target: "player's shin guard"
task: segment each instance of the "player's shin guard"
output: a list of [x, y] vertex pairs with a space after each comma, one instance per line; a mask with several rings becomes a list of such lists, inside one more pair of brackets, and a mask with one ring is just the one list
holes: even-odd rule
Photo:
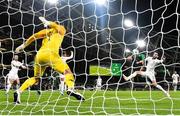
[[22, 92], [28, 88], [29, 87], [33, 85], [37, 82], [37, 79], [34, 77], [27, 79], [22, 85], [22, 86], [18, 89]]

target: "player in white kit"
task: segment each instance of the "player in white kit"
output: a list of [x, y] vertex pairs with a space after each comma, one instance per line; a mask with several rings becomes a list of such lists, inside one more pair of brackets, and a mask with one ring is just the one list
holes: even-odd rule
[[161, 63], [165, 60], [164, 59], [162, 60], [156, 59], [159, 57], [158, 54], [159, 53], [154, 52], [152, 57], [148, 57], [144, 60], [147, 61], [146, 67], [146, 71], [136, 71], [128, 77], [127, 78], [124, 74], [123, 77], [126, 81], [127, 81], [131, 79], [132, 78], [136, 77], [136, 75], [139, 75], [148, 77], [151, 81], [153, 86], [154, 86], [164, 92], [164, 94], [168, 97], [170, 97], [169, 93], [162, 88], [159, 84], [157, 84], [155, 76], [155, 71], [154, 71], [157, 64]]
[[17, 90], [19, 87], [20, 82], [19, 79], [18, 75], [18, 71], [20, 67], [24, 69], [26, 69], [26, 67], [22, 64], [24, 63], [19, 62], [18, 59], [18, 55], [14, 55], [14, 57], [12, 61], [11, 62], [11, 69], [9, 73], [8, 73], [6, 77], [7, 78], [6, 81], [7, 79], [6, 89], [6, 93], [7, 95], [10, 89], [13, 84], [17, 87], [16, 88]]
[[103, 78], [99, 77], [98, 78], [96, 81], [96, 88], [97, 90], [101, 90], [102, 84], [102, 79]]
[[178, 75], [176, 71], [175, 70], [172, 76], [173, 81], [174, 91], [178, 90], [177, 89], [177, 86], [179, 78], [179, 73]]
[[[62, 95], [64, 95], [64, 90], [66, 90], [66, 87], [64, 83], [65, 81], [65, 76], [62, 74], [60, 74], [60, 90]], [[64, 63], [65, 62], [68, 60], [72, 59], [73, 57], [73, 53], [71, 50], [71, 54], [69, 57], [65, 51], [61, 57]]]

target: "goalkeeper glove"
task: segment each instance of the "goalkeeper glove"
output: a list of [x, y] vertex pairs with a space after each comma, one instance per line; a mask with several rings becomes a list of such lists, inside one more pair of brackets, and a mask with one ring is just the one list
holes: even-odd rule
[[40, 19], [41, 21], [44, 25], [44, 27], [48, 27], [46, 26], [50, 25], [50, 21], [48, 21], [43, 17], [39, 17], [39, 21]]
[[18, 53], [24, 49], [26, 47], [24, 46], [26, 45], [22, 44], [20, 46], [16, 48], [15, 52]]

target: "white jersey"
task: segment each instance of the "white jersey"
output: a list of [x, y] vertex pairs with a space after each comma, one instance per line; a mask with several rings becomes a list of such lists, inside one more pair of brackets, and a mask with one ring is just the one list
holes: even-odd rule
[[163, 62], [163, 60], [153, 59], [152, 57], [148, 57], [144, 60], [147, 61], [146, 71], [144, 72], [142, 72], [143, 77], [144, 76], [146, 76], [152, 81], [156, 81], [155, 74], [155, 69], [156, 65], [162, 62]]
[[148, 57], [144, 60], [147, 61], [146, 72], [154, 72], [155, 68], [156, 65], [163, 62], [163, 60], [153, 59], [152, 57]]
[[11, 69], [8, 75], [13, 75], [11, 76], [15, 75], [14, 76], [18, 74], [19, 67], [23, 65], [21, 62], [13, 60], [11, 63]]
[[103, 79], [99, 78], [97, 80], [97, 86], [102, 86], [102, 80]]
[[174, 74], [172, 75], [173, 83], [178, 83], [179, 74]]

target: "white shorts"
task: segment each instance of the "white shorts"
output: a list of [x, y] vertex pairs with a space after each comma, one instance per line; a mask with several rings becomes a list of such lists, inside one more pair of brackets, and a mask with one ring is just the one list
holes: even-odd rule
[[8, 81], [14, 81], [20, 78], [18, 76], [17, 74], [15, 75], [9, 74], [7, 75]]
[[173, 84], [178, 84], [178, 81], [173, 81]]
[[60, 81], [65, 81], [65, 75], [60, 75]]
[[156, 83], [155, 72], [145, 71], [146, 72], [142, 72], [142, 76], [147, 76], [152, 82], [155, 81]]
[[60, 78], [65, 78], [65, 75], [60, 75]]
[[103, 85], [101, 83], [97, 83], [97, 86], [100, 87]]

